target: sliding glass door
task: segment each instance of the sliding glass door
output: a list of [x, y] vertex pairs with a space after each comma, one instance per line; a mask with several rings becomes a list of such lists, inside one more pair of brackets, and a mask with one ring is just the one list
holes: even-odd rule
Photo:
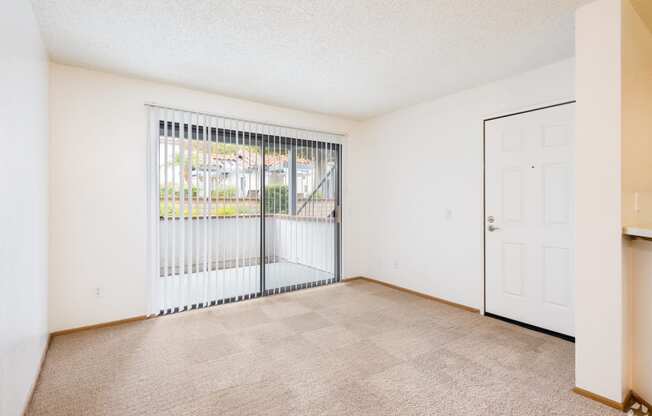
[[243, 130], [239, 123], [230, 123], [205, 116], [163, 110], [159, 130], [159, 230], [160, 279], [157, 283], [159, 294], [159, 310], [169, 312], [195, 307], [212, 305], [254, 297], [261, 291], [260, 278], [260, 253], [261, 230], [259, 223], [261, 208], [260, 185], [261, 181], [260, 144], [253, 134]]
[[339, 177], [338, 165], [339, 145], [328, 143], [273, 135], [265, 144], [264, 158], [265, 162], [264, 177], [265, 259], [264, 278], [266, 293], [276, 293], [330, 283], [337, 280], [338, 243], [337, 220]]
[[339, 223], [338, 218], [340, 174], [339, 170], [340, 144], [320, 139], [324, 135], [208, 115], [153, 107], [150, 110], [152, 131], [149, 148], [150, 182], [148, 211], [150, 215], [149, 240], [151, 270], [153, 275], [151, 313], [161, 314], [243, 300], [265, 295], [335, 282], [339, 280]]

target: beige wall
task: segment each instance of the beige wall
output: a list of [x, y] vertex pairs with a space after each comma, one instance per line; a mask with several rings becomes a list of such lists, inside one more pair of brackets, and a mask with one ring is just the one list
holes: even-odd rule
[[652, 302], [650, 301], [652, 292], [652, 241], [645, 241], [639, 240], [631, 242], [629, 251], [631, 264], [632, 294], [632, 349], [633, 353], [632, 366], [632, 389], [649, 402], [652, 401]]
[[[50, 66], [50, 184], [51, 188], [50, 289], [50, 330], [54, 331], [86, 325], [122, 319], [147, 314], [147, 301], [145, 204], [146, 168], [145, 144], [147, 128], [145, 103], [152, 102], [178, 108], [338, 133], [350, 133], [357, 124], [343, 119], [260, 104], [168, 85], [56, 64]], [[348, 253], [346, 221], [344, 216], [344, 253]], [[343, 273], [347, 273], [347, 259], [345, 255]], [[95, 296], [95, 288], [100, 288], [101, 296]], [[345, 186], [344, 195], [346, 205], [347, 190]], [[345, 159], [344, 174], [347, 168]]]
[[[622, 168], [623, 196], [623, 223], [629, 225], [652, 224], [652, 34], [629, 0], [624, 0], [623, 4], [622, 77], [622, 135], [623, 139], [622, 148], [623, 164]], [[634, 208], [634, 194], [638, 192], [639, 208], [638, 213]]]
[[[579, 9], [576, 18], [577, 157], [576, 266], [576, 384], [580, 387], [613, 400], [622, 401], [631, 389], [650, 400], [652, 389], [652, 307], [649, 301], [651, 294], [652, 246], [649, 242], [633, 241], [622, 237], [622, 225], [641, 225], [652, 219], [652, 116], [652, 33], [636, 11], [643, 3], [629, 0], [598, 0]], [[640, 212], [634, 210], [634, 193], [639, 193]]]
[[[637, 1], [623, 0], [622, 45], [622, 176], [623, 196], [622, 201], [623, 211], [622, 219], [624, 225], [652, 225], [652, 32], [644, 20], [652, 18], [649, 12], [652, 8], [651, 4]], [[632, 353], [630, 379], [630, 384], [634, 391], [648, 400], [652, 400], [652, 301], [652, 242], [641, 241], [625, 242], [625, 283], [629, 285], [630, 304], [629, 319], [626, 327], [630, 332], [630, 341], [627, 345]], [[638, 212], [634, 208], [634, 201], [636, 192], [638, 196]]]
[[623, 377], [625, 370], [625, 335], [623, 326], [625, 306], [622, 266], [621, 201], [621, 0], [598, 0], [578, 9], [576, 16], [576, 162], [576, 259], [576, 386], [616, 401], [622, 401], [628, 387]]

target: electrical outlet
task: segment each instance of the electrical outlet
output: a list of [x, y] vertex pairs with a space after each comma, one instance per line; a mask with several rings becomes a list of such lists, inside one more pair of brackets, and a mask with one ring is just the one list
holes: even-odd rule
[[95, 297], [97, 298], [101, 298], [102, 296], [102, 292], [100, 287], [96, 287], [95, 290]]

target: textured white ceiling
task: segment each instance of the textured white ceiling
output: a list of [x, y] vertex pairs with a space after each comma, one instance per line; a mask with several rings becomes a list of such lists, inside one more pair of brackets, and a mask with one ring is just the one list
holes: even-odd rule
[[53, 61], [169, 82], [261, 102], [360, 119], [366, 118], [572, 56], [574, 9], [587, 0], [222, 0], [31, 0]]

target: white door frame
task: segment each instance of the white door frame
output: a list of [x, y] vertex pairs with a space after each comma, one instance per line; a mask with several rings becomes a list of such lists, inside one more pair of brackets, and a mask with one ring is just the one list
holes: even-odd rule
[[[483, 119], [483, 128], [482, 143], [483, 147], [482, 162], [482, 194], [483, 200], [482, 217], [483, 255], [483, 298], [481, 314], [487, 316], [486, 307], [487, 296], [486, 293], [486, 276], [487, 272], [486, 263], [486, 235], [487, 231], [486, 226], [486, 138], [486, 123], [490, 121], [547, 109], [566, 105], [575, 104], [576, 100], [573, 99], [556, 103], [528, 109], [506, 114]], [[489, 314], [493, 317], [540, 332], [555, 336], [574, 342], [576, 338], [570, 336], [552, 331], [522, 322], [512, 320], [508, 318], [500, 317]], [[576, 283], [573, 280], [573, 285]]]

